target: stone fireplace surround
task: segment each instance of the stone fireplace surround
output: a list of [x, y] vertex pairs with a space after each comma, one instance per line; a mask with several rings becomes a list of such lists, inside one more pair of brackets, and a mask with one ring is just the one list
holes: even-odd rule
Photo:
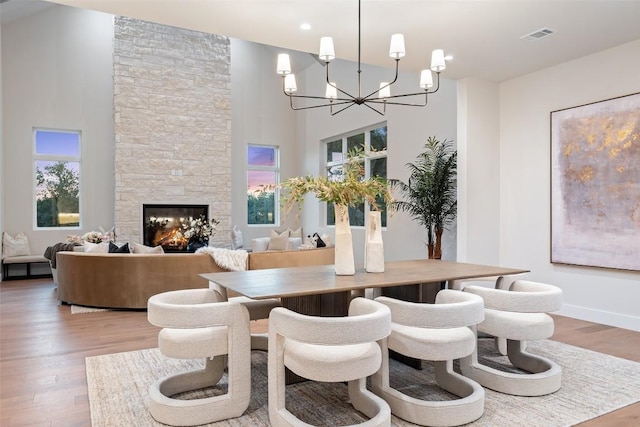
[[122, 17], [114, 17], [113, 80], [114, 84], [115, 180], [115, 207], [114, 218], [119, 240], [143, 242], [143, 214], [142, 203], [155, 204], [208, 204], [208, 214], [220, 222], [213, 242], [220, 244], [231, 240], [231, 100], [230, 43], [227, 37], [173, 27]]

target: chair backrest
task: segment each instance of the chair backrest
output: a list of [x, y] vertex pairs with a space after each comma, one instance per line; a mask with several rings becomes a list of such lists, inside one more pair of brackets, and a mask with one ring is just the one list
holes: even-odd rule
[[229, 325], [238, 321], [249, 322], [249, 314], [246, 308], [238, 303], [221, 301], [219, 293], [211, 289], [192, 289], [187, 292], [183, 290], [166, 292], [152, 296], [148, 301], [148, 321], [153, 325], [165, 328], [198, 328]]
[[484, 304], [482, 298], [475, 295], [452, 290], [440, 290], [436, 296], [436, 304], [413, 303], [386, 297], [379, 297], [374, 300], [390, 307], [393, 322], [407, 326], [427, 328], [450, 328], [476, 325], [484, 320]]
[[464, 288], [464, 292], [469, 292], [482, 297], [486, 308], [505, 311], [528, 313], [544, 312], [545, 313], [559, 310], [562, 306], [562, 290], [555, 286], [543, 283], [521, 280], [517, 280], [511, 285], [509, 290], [495, 289], [490, 289], [477, 286], [468, 286]]
[[390, 334], [391, 328], [391, 313], [387, 307], [374, 301], [363, 298], [356, 298], [351, 301], [349, 308], [349, 317], [323, 317], [303, 315], [281, 307], [272, 310], [269, 317], [270, 330], [286, 337], [310, 344], [327, 345], [344, 345], [376, 341], [384, 338]]

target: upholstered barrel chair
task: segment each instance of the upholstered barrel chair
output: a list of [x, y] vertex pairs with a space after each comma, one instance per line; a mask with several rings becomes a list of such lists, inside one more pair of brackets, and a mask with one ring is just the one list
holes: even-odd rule
[[553, 393], [561, 387], [561, 367], [552, 360], [526, 352], [524, 348], [525, 342], [547, 339], [554, 334], [554, 320], [546, 313], [560, 310], [562, 303], [562, 289], [551, 285], [518, 279], [511, 285], [509, 290], [485, 288], [478, 286], [466, 286], [463, 291], [482, 296], [485, 306], [485, 320], [474, 329], [476, 333], [481, 332], [495, 337], [507, 339], [507, 355], [510, 362], [520, 372], [508, 372], [488, 366], [479, 362], [477, 349], [473, 354], [461, 360], [460, 365], [462, 373], [466, 376], [493, 390], [508, 394], [524, 396], [538, 396]]
[[366, 378], [380, 369], [382, 357], [379, 341], [389, 335], [391, 324], [391, 316], [388, 308], [374, 301], [362, 298], [355, 298], [350, 303], [348, 317], [323, 317], [303, 315], [284, 308], [276, 308], [272, 310], [269, 319], [268, 382], [269, 418], [272, 425], [277, 427], [288, 426], [308, 426], [286, 408], [285, 395], [285, 366], [296, 374], [309, 380], [335, 383], [348, 382], [348, 391], [350, 400], [354, 408], [367, 416], [369, 420], [361, 424], [370, 427], [390, 425], [391, 412], [387, 403], [366, 388]]
[[[379, 297], [374, 300], [389, 307], [392, 315], [392, 330], [388, 338], [382, 342], [383, 360], [381, 368], [372, 378], [371, 385], [374, 392], [388, 402], [394, 415], [416, 424], [428, 426], [453, 426], [469, 423], [481, 417], [484, 412], [485, 393], [483, 388], [473, 380], [464, 377], [453, 370], [453, 361], [472, 354], [475, 350], [476, 338], [469, 326], [479, 324], [484, 318], [484, 308], [482, 299], [476, 295], [450, 290], [441, 290], [436, 296], [435, 304], [413, 303], [385, 297]], [[451, 400], [427, 400], [410, 396], [391, 387], [388, 349], [413, 358], [433, 362], [436, 383], [441, 388], [460, 398]]]
[[[149, 411], [153, 418], [162, 423], [174, 426], [190, 426], [204, 424], [241, 416], [249, 405], [251, 389], [251, 359], [249, 314], [246, 308], [240, 304], [231, 302], [221, 302], [219, 294], [208, 288], [166, 292], [152, 296], [148, 301], [148, 319], [151, 324], [164, 328], [159, 333], [158, 342], [161, 353], [167, 357], [181, 359], [205, 359], [204, 369], [172, 375], [157, 381], [149, 387], [150, 400]], [[228, 386], [226, 394], [210, 397], [188, 400], [171, 398], [176, 394], [215, 386], [223, 376], [226, 367], [228, 371]]]

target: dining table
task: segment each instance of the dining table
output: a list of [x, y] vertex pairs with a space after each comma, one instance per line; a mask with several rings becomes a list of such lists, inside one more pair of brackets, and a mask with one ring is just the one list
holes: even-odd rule
[[[305, 266], [257, 270], [205, 273], [199, 276], [226, 289], [253, 299], [280, 298], [283, 306], [302, 314], [328, 316], [343, 316], [347, 314], [349, 301], [354, 293], [362, 293], [367, 289], [377, 289], [382, 294], [418, 302], [432, 302], [433, 296], [428, 296], [426, 284], [435, 284], [437, 289], [445, 286], [452, 280], [477, 278], [518, 274], [529, 272], [525, 269], [502, 267], [433, 259], [420, 259], [386, 262], [384, 272], [368, 273], [363, 268], [357, 269], [354, 275], [336, 275], [334, 265]], [[409, 290], [405, 295], [401, 294], [404, 289]]]

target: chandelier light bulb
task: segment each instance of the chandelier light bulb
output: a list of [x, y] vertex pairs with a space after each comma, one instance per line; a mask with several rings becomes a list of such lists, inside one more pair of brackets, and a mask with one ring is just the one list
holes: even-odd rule
[[297, 86], [295, 76], [295, 74], [286, 74], [284, 80], [284, 89], [286, 93], [292, 93], [297, 91]]
[[445, 70], [446, 68], [446, 63], [444, 58], [444, 54], [442, 49], [435, 49], [437, 50], [433, 50], [432, 54], [431, 65], [431, 70], [436, 72], [440, 72]]
[[421, 71], [420, 80], [420, 86], [421, 88], [426, 90], [432, 87], [433, 87], [433, 83], [432, 72], [429, 70], [425, 69]]
[[332, 99], [336, 99], [337, 97], [337, 90], [335, 86], [335, 82], [331, 82], [331, 84], [327, 83], [326, 88], [325, 94], [325, 98]]
[[332, 37], [325, 36], [321, 38], [320, 42], [319, 57], [322, 61], [329, 62], [335, 58], [335, 53], [333, 41]]
[[389, 82], [382, 82], [380, 83], [379, 94], [379, 98], [387, 98], [391, 96]]
[[290, 58], [288, 54], [280, 54], [278, 55], [277, 64], [277, 73], [281, 75], [287, 75], [291, 73], [291, 71]]
[[405, 52], [405, 47], [404, 38], [403, 34], [394, 34], [391, 38], [389, 54], [390, 58], [399, 59], [405, 56], [406, 50]]

